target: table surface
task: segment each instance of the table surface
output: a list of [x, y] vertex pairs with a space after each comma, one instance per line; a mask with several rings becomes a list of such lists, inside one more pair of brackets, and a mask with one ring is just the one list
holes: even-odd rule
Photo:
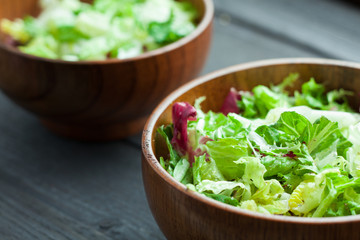
[[[78, 240], [107, 239], [165, 239], [152, 216], [146, 201], [141, 175], [141, 134], [123, 140], [105, 143], [86, 143], [60, 138], [47, 131], [32, 114], [26, 112], [0, 94], [0, 112], [3, 117], [0, 120], [0, 239], [6, 240], [49, 239], [64, 240], [74, 239]], [[214, 0], [216, 8], [213, 42], [209, 58], [202, 74], [232, 65], [262, 59], [290, 57], [311, 57], [330, 58], [360, 62], [360, 5], [351, 5], [348, 1], [324, 0]]]

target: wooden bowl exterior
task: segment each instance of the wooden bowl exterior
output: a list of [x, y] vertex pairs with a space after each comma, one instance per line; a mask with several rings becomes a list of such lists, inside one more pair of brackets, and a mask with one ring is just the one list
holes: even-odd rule
[[[202, 239], [206, 240], [219, 239], [241, 239], [248, 240], [289, 239], [293, 240], [308, 239], [324, 240], [337, 239], [360, 239], [360, 216], [329, 218], [319, 218], [315, 219], [283, 216], [268, 216], [232, 207], [202, 196], [197, 193], [187, 190], [185, 186], [173, 179], [158, 163], [158, 157], [164, 154], [163, 142], [157, 138], [156, 129], [161, 125], [171, 123], [171, 108], [173, 103], [179, 101], [185, 101], [193, 103], [195, 99], [201, 96], [206, 96], [207, 100], [202, 104], [202, 108], [206, 110], [211, 109], [215, 111], [219, 110], [223, 100], [231, 87], [241, 90], [249, 90], [259, 84], [278, 83], [291, 72], [299, 72], [303, 82], [314, 76], [317, 81], [325, 83], [328, 89], [343, 88], [356, 92], [360, 92], [360, 64], [320, 59], [284, 59], [282, 60], [269, 60], [240, 65], [213, 73], [198, 79], [185, 85], [171, 94], [154, 110], [145, 127], [142, 140], [143, 153], [142, 158], [142, 171], [144, 185], [149, 205], [158, 224], [165, 235], [169, 239]], [[359, 107], [360, 96], [356, 93], [351, 101], [354, 107]], [[300, 85], [294, 86], [297, 90]]]
[[[163, 98], [172, 90], [198, 75], [206, 60], [211, 40], [212, 31], [213, 5], [211, 0], [191, 0], [200, 12], [201, 20], [196, 30], [188, 36], [174, 43], [159, 49], [146, 53], [134, 58], [122, 60], [112, 59], [103, 61], [69, 62], [58, 60], [51, 60], [28, 55], [0, 42], [0, 87], [4, 93], [21, 106], [39, 116], [45, 125], [58, 134], [70, 137], [87, 140], [101, 140], [125, 137], [140, 131], [143, 127], [147, 116], [159, 102]], [[1, 0], [0, 17], [14, 19], [28, 13], [37, 14], [36, 0]]]

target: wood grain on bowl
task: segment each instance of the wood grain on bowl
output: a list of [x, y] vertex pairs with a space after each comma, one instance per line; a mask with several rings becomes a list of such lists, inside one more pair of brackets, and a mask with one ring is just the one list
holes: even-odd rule
[[[354, 216], [327, 218], [307, 218], [284, 216], [269, 216], [243, 210], [218, 202], [186, 189], [184, 185], [174, 180], [161, 166], [158, 161], [160, 156], [166, 156], [167, 152], [163, 142], [156, 133], [156, 129], [160, 126], [171, 122], [171, 110], [173, 102], [186, 101], [193, 104], [195, 99], [201, 96], [208, 97], [202, 104], [203, 110], [210, 110], [218, 111], [230, 88], [234, 87], [238, 90], [250, 90], [255, 86], [259, 84], [269, 85], [271, 83], [278, 83], [291, 72], [296, 72], [300, 74], [301, 82], [308, 81], [310, 77], [314, 77], [318, 82], [323, 82], [328, 90], [342, 88], [356, 92], [360, 92], [360, 64], [339, 61], [320, 59], [282, 59], [263, 61], [239, 65], [207, 75], [185, 85], [172, 93], [154, 110], [145, 127], [142, 140], [143, 153], [142, 158], [142, 171], [144, 185], [149, 205], [158, 224], [165, 235], [169, 239], [204, 239], [208, 240], [217, 239], [259, 240], [280, 239], [298, 240], [309, 239], [319, 240], [346, 239], [360, 239], [360, 216]], [[360, 95], [356, 94], [350, 100], [353, 107], [358, 111], [360, 100]], [[295, 85], [293, 89], [299, 89], [300, 85]]]
[[[198, 9], [200, 18], [198, 26], [192, 34], [176, 42], [156, 50], [148, 52], [137, 57], [123, 60], [111, 59], [104, 61], [70, 62], [40, 58], [22, 53], [15, 48], [0, 42], [0, 87], [6, 95], [25, 109], [36, 114], [49, 129], [60, 135], [85, 140], [105, 140], [122, 138], [138, 132], [143, 128], [146, 118], [160, 100], [177, 87], [198, 75], [204, 65], [210, 45], [212, 32], [213, 5], [211, 0], [190, 0]], [[36, 15], [38, 9], [36, 0], [1, 0], [0, 19], [22, 17], [27, 14]]]

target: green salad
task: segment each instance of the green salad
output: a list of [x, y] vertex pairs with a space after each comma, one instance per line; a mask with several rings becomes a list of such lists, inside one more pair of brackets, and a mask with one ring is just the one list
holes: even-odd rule
[[173, 104], [173, 123], [159, 128], [158, 132], [165, 139], [170, 154], [160, 158], [160, 164], [177, 180], [186, 185], [190, 189], [211, 198], [236, 207], [267, 214], [309, 217], [328, 217], [360, 214], [360, 114], [352, 111], [346, 98], [353, 93], [341, 89], [326, 92], [324, 85], [312, 79], [302, 85], [301, 91], [296, 91], [291, 95], [285, 90], [298, 79], [298, 74], [290, 74], [281, 84], [268, 87], [260, 85], [249, 91], [238, 91], [231, 89], [222, 106], [220, 114], [212, 111], [204, 113], [200, 106], [204, 98], [198, 98], [193, 107], [184, 101]]
[[195, 28], [195, 21], [197, 17], [197, 12], [193, 5], [188, 2], [171, 0], [96, 0], [91, 4], [84, 3], [79, 0], [40, 0], [41, 14], [36, 19], [30, 16], [12, 21], [5, 19], [1, 20], [1, 30], [9, 36], [8, 43], [18, 47], [21, 52], [46, 58], [74, 61], [85, 60], [101, 60], [109, 58], [116, 58], [123, 59], [137, 56], [145, 52], [153, 50], [178, 40], [192, 32]]

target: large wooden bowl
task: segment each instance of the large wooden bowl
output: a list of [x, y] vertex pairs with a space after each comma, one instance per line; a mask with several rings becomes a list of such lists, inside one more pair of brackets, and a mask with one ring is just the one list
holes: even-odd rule
[[[124, 60], [112, 59], [103, 61], [69, 62], [58, 60], [51, 60], [23, 54], [15, 48], [3, 43], [5, 38], [0, 32], [0, 87], [7, 96], [24, 108], [38, 115], [44, 125], [57, 134], [84, 140], [106, 140], [126, 137], [142, 130], [147, 117], [160, 100], [177, 87], [193, 78], [201, 71], [206, 59], [210, 44], [212, 32], [213, 8], [212, 0], [188, 0], [196, 6], [200, 15], [198, 26], [192, 34], [176, 42], [159, 49], [143, 54], [137, 57]], [[26, 15], [36, 15], [38, 11], [38, 0], [0, 0], [0, 19], [5, 18], [12, 19]]]
[[[291, 72], [299, 72], [303, 82], [314, 76], [318, 82], [325, 82], [327, 89], [345, 88], [359, 94], [360, 90], [360, 64], [332, 60], [312, 59], [282, 59], [262, 61], [240, 65], [216, 72], [200, 78], [183, 86], [171, 94], [154, 110], [145, 127], [142, 140], [142, 168], [143, 180], [149, 205], [160, 228], [168, 239], [199, 239], [210, 240], [214, 239], [273, 240], [296, 240], [311, 239], [320, 240], [343, 239], [360, 239], [360, 216], [328, 218], [320, 218], [316, 219], [284, 216], [269, 216], [244, 210], [221, 203], [186, 189], [186, 187], [171, 177], [161, 166], [158, 161], [160, 156], [166, 156], [164, 143], [155, 132], [160, 125], [171, 123], [171, 110], [173, 102], [186, 101], [193, 104], [195, 99], [201, 96], [207, 96], [206, 101], [202, 103], [202, 109], [218, 111], [230, 88], [234, 87], [239, 90], [250, 90], [255, 86], [259, 84], [269, 85], [271, 83], [278, 83]], [[360, 95], [356, 93], [350, 102], [358, 109], [360, 100]], [[293, 87], [298, 89], [299, 85]]]

